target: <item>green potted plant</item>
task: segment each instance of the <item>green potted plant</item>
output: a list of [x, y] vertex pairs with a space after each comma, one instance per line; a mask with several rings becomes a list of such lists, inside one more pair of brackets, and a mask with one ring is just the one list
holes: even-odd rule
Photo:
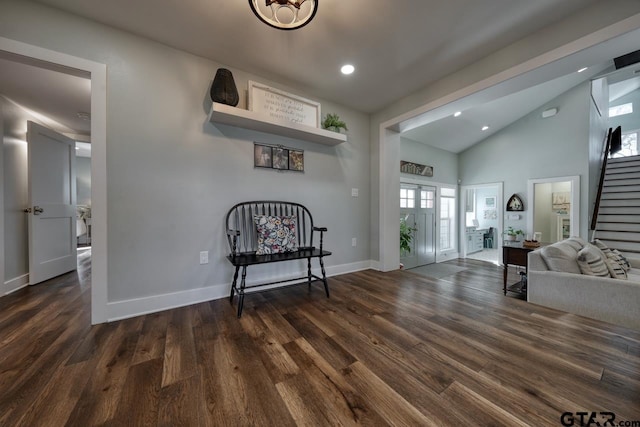
[[401, 254], [403, 253], [407, 254], [411, 252], [411, 244], [413, 237], [413, 233], [417, 230], [415, 227], [411, 227], [407, 224], [405, 219], [401, 217], [400, 224], [400, 248]]
[[322, 123], [322, 127], [325, 129], [340, 133], [340, 129], [348, 130], [345, 122], [341, 120], [338, 114], [328, 113]]
[[506, 240], [510, 241], [514, 241], [517, 240], [518, 235], [522, 235], [525, 233], [520, 229], [516, 230], [512, 227], [510, 225], [504, 233], [506, 236]]

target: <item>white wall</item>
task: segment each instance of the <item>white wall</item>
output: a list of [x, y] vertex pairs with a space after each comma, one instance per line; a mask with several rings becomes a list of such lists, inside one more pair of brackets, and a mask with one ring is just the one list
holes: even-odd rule
[[[212, 124], [207, 121], [209, 87], [217, 68], [224, 65], [224, 57], [217, 63], [49, 8], [28, 2], [4, 1], [0, 15], [0, 35], [5, 37], [107, 64], [107, 172], [109, 233], [108, 240], [108, 301], [115, 302], [192, 291], [213, 286], [228, 289], [232, 273], [231, 267], [224, 257], [228, 251], [223, 230], [223, 215], [236, 202], [255, 199], [282, 199], [300, 202], [309, 207], [317, 224], [329, 227], [324, 244], [335, 254], [326, 260], [329, 272], [369, 264], [370, 161], [368, 116], [321, 99], [322, 111], [338, 113], [349, 125], [348, 142], [335, 148]], [[305, 174], [281, 173], [253, 168], [253, 141], [271, 144], [281, 144], [305, 150]], [[307, 97], [302, 88], [268, 80], [231, 68], [242, 98], [249, 78]], [[291, 273], [297, 266], [280, 265], [255, 270], [249, 279], [256, 281], [267, 276]], [[198, 265], [201, 250], [210, 250], [210, 264]], [[351, 198], [351, 188], [359, 188], [359, 198]], [[351, 237], [358, 238], [358, 247], [352, 248]]]
[[[498, 187], [481, 187], [476, 190], [476, 215], [479, 225], [478, 229], [489, 229], [490, 227], [497, 228], [498, 226], [498, 220], [497, 216], [499, 211], [501, 208], [500, 200], [498, 200]], [[494, 207], [487, 207], [486, 200], [489, 197], [495, 197], [496, 203]], [[485, 218], [485, 211], [491, 211], [496, 210], [496, 218]]]
[[[498, 202], [503, 210], [512, 194], [519, 194], [525, 205], [525, 209], [532, 209], [527, 198], [527, 179], [577, 175], [582, 176], [581, 201], [580, 236], [587, 238], [587, 194], [589, 142], [589, 112], [590, 94], [589, 83], [583, 83], [555, 99], [521, 119], [460, 154], [460, 175], [463, 185], [468, 185], [504, 181], [504, 200]], [[527, 230], [526, 212], [511, 212], [508, 214], [520, 214], [520, 220], [505, 219], [504, 227], [512, 226], [517, 229]], [[541, 111], [554, 107], [559, 109], [557, 116], [545, 119], [541, 118]]]
[[4, 254], [4, 293], [12, 291], [27, 283], [28, 275], [27, 216], [22, 210], [28, 206], [27, 169], [27, 151], [26, 134], [27, 120], [35, 119], [5, 98], [0, 96], [3, 112], [3, 161], [2, 165], [4, 218], [3, 222], [4, 234], [3, 242]]

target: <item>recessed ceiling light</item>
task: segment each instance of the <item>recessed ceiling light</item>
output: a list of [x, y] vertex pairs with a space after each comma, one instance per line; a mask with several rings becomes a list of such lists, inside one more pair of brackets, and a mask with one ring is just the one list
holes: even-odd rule
[[355, 68], [353, 65], [347, 64], [341, 67], [341, 72], [346, 75], [352, 74], [355, 70]]
[[486, 125], [484, 126], [483, 126], [481, 130], [484, 131], [488, 130], [489, 128], [490, 127]]
[[459, 111], [455, 112], [453, 116], [456, 117], [458, 117], [462, 114], [460, 113], [462, 112]]
[[576, 72], [580, 73], [587, 70], [588, 68], [589, 67], [584, 67], [580, 69]]

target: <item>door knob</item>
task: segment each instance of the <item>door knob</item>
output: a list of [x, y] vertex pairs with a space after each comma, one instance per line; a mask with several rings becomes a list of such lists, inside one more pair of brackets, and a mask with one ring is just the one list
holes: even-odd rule
[[44, 212], [44, 209], [38, 206], [34, 206], [33, 211], [34, 211], [34, 215], [39, 215]]
[[32, 211], [32, 210], [30, 207], [28, 208], [23, 209], [23, 212], [26, 213], [31, 213]]

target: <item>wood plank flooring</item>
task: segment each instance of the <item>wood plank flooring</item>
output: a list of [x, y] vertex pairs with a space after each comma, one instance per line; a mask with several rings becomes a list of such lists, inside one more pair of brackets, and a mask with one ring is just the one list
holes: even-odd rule
[[330, 278], [331, 298], [327, 300], [321, 288], [296, 287], [247, 296], [243, 316], [239, 321], [227, 300], [214, 301], [112, 323], [90, 326], [90, 258], [84, 255], [79, 270], [34, 287], [30, 287], [0, 299], [0, 426], [156, 426], [369, 425], [445, 426], [452, 425], [558, 426], [563, 412], [614, 412], [617, 420], [640, 420], [640, 332], [536, 306], [502, 294], [502, 268], [481, 261], [461, 260], [448, 262], [468, 269], [442, 279], [431, 279], [409, 272], [385, 273], [366, 271]]

